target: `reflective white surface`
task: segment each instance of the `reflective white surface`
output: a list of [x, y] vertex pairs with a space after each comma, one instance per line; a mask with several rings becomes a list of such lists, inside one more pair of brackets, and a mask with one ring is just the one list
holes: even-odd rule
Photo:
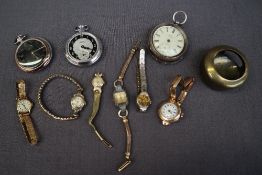
[[73, 45], [73, 51], [76, 53], [80, 60], [81, 59], [85, 59], [89, 58], [90, 54], [91, 50], [92, 52], [93, 46], [92, 42], [88, 39], [84, 38], [79, 38], [81, 39], [76, 40], [74, 44]]
[[17, 111], [22, 113], [29, 112], [30, 111], [32, 107], [32, 103], [28, 100], [26, 99], [22, 99], [24, 100], [18, 100], [17, 105]]
[[179, 55], [182, 52], [185, 45], [185, 40], [181, 32], [173, 26], [161, 26], [154, 32], [153, 37], [153, 44], [155, 48], [160, 54], [164, 56], [171, 57]]
[[168, 120], [170, 120], [174, 118], [178, 115], [178, 109], [176, 105], [172, 103], [166, 103], [162, 105], [160, 109], [160, 112], [162, 116]]

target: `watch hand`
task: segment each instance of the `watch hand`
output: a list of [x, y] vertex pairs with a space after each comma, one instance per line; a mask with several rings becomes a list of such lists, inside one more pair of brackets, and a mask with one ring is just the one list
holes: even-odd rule
[[24, 104], [21, 105], [25, 107], [24, 108], [28, 111], [28, 110]]
[[81, 48], [89, 50], [93, 50], [91, 48], [87, 47], [86, 48], [83, 44], [81, 47]]
[[38, 58], [39, 57], [35, 55], [34, 52], [31, 52], [34, 57]]
[[46, 47], [43, 46], [31, 52], [34, 56], [34, 53]]

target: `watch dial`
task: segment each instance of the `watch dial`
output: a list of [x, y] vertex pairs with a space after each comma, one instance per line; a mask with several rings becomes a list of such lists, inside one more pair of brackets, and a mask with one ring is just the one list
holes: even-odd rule
[[178, 108], [175, 104], [171, 103], [166, 103], [162, 105], [160, 109], [160, 114], [165, 118], [168, 120], [171, 120], [175, 118], [178, 114], [179, 113]]
[[154, 47], [157, 51], [160, 54], [167, 57], [173, 57], [178, 55], [182, 52], [184, 47], [185, 47], [185, 40], [183, 35], [181, 31], [175, 27], [173, 26], [162, 26], [158, 28], [157, 28], [153, 34], [153, 45]]
[[33, 67], [37, 66], [41, 64], [44, 58], [46, 58], [47, 54], [47, 49], [46, 45], [42, 42], [34, 39], [29, 39], [20, 45], [17, 50], [17, 54], [16, 56], [19, 63], [21, 65], [25, 67]]
[[26, 113], [24, 112], [29, 112], [31, 110], [32, 106], [31, 102], [29, 100], [23, 99], [24, 100], [19, 100], [17, 103], [17, 111], [19, 112]]
[[74, 95], [76, 96], [72, 97], [71, 102], [72, 109], [78, 112], [78, 111], [82, 110], [82, 109], [85, 105], [86, 103], [83, 96], [81, 95]]
[[93, 57], [97, 50], [97, 44], [96, 40], [92, 37], [88, 35], [82, 35], [84, 36], [78, 35], [72, 39], [69, 44], [69, 52], [75, 59], [82, 60], [88, 59]]

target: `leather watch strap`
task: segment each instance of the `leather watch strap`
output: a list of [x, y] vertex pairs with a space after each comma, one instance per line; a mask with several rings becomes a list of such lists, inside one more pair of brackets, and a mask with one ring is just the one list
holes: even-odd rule
[[20, 122], [21, 123], [25, 134], [30, 144], [34, 145], [35, 144], [38, 142], [38, 138], [36, 132], [36, 131], [33, 124], [30, 116], [29, 113], [25, 113], [23, 114], [19, 114], [19, 118]]

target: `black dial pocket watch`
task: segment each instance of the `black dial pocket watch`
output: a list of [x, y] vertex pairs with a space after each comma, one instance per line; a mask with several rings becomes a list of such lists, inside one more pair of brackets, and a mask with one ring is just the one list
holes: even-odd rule
[[15, 53], [15, 59], [18, 67], [22, 70], [26, 72], [31, 72], [39, 70], [45, 67], [49, 64], [52, 57], [52, 50], [50, 45], [49, 42], [42, 38], [36, 37], [38, 38], [28, 38], [27, 40], [25, 35], [18, 35], [14, 43], [18, 45], [18, 46]]
[[[149, 48], [153, 55], [158, 61], [166, 63], [173, 63], [178, 61], [182, 59], [183, 55], [186, 51], [187, 50], [188, 42], [187, 36], [181, 27], [187, 20], [187, 16], [185, 12], [183, 11], [178, 11], [174, 13], [173, 18], [173, 22], [171, 23], [162, 23], [156, 26], [151, 32], [149, 38]], [[178, 20], [176, 16], [180, 14], [182, 14], [184, 17], [183, 21]]]
[[74, 65], [78, 66], [91, 65], [98, 61], [101, 56], [102, 52], [102, 45], [100, 40], [94, 35], [88, 32], [87, 33], [88, 27], [85, 25], [81, 25], [75, 28], [76, 33], [67, 41], [66, 48], [66, 57], [68, 61]]

